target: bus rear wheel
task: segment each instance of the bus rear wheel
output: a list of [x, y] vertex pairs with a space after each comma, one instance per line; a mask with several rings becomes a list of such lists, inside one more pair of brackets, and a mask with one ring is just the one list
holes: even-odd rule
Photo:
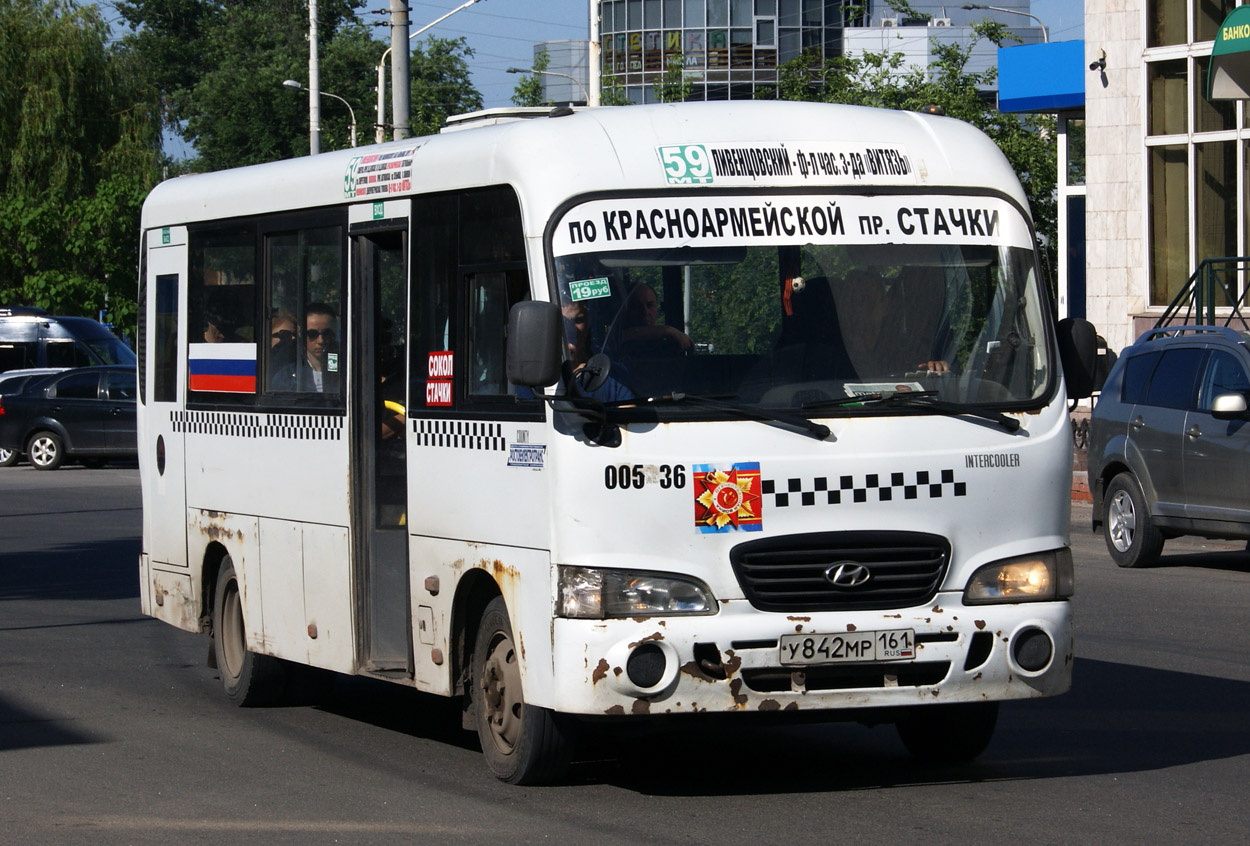
[[496, 597], [486, 608], [478, 629], [472, 661], [472, 680], [471, 691], [476, 729], [487, 765], [496, 777], [511, 784], [543, 784], [559, 780], [567, 771], [572, 749], [572, 725], [548, 709], [527, 704], [523, 696], [518, 654], [506, 605], [502, 597]]
[[927, 705], [911, 707], [896, 723], [898, 733], [909, 752], [918, 759], [934, 763], [965, 763], [978, 757], [988, 746], [995, 729], [999, 707], [999, 702], [975, 702], [940, 705]]
[[251, 652], [246, 646], [246, 631], [239, 581], [231, 559], [227, 554], [222, 560], [216, 586], [212, 615], [213, 629], [212, 633], [215, 661], [227, 698], [236, 705], [249, 707], [269, 705], [279, 702], [285, 694], [288, 671], [286, 666], [280, 659]]

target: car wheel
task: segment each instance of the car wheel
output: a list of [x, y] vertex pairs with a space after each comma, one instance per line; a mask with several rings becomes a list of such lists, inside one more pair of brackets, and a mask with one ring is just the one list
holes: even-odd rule
[[27, 445], [26, 453], [31, 464], [39, 470], [54, 470], [58, 468], [64, 463], [65, 457], [63, 442], [58, 435], [50, 431], [42, 431], [35, 434], [30, 440]]
[[8, 467], [17, 463], [21, 455], [20, 451], [14, 450], [10, 450], [0, 449], [0, 467]]
[[1130, 473], [1121, 473], [1111, 481], [1104, 497], [1103, 529], [1106, 543], [1109, 553], [1118, 566], [1128, 568], [1147, 567], [1157, 563], [1165, 540], [1158, 528], [1151, 520], [1146, 502], [1139, 485]]
[[963, 763], [975, 759], [987, 748], [995, 729], [999, 706], [998, 702], [975, 702], [943, 705], [927, 705], [911, 707], [896, 721], [896, 730], [907, 749], [915, 758], [934, 763]]
[[567, 769], [572, 749], [571, 724], [548, 709], [528, 704], [523, 699], [519, 659], [505, 602], [497, 596], [487, 607], [478, 629], [472, 661], [472, 696], [475, 724], [486, 763], [496, 777], [511, 784], [535, 784], [550, 783], [562, 777]]
[[227, 698], [237, 706], [260, 706], [276, 704], [285, 696], [288, 678], [288, 666], [279, 659], [250, 651], [246, 644], [246, 632], [239, 581], [230, 556], [226, 556], [222, 561], [218, 577], [212, 614], [214, 655], [216, 664]]

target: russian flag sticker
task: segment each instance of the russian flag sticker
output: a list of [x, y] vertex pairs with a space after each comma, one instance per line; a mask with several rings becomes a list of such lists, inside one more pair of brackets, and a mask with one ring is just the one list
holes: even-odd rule
[[193, 391], [204, 391], [238, 393], [256, 393], [256, 343], [191, 343], [189, 347], [189, 361], [188, 388]]

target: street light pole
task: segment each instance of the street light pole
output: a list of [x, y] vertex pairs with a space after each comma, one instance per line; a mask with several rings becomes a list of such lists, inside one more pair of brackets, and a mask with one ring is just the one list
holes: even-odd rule
[[572, 75], [552, 71], [511, 67], [506, 69], [506, 72], [512, 74], [537, 74], [555, 76], [564, 78], [570, 80], [576, 84], [583, 94], [584, 101], [589, 105], [590, 100], [590, 96], [586, 86], [582, 82]]
[[[357, 147], [356, 120], [354, 114], [354, 110], [346, 99], [338, 95], [328, 92], [321, 91], [320, 94], [340, 101], [346, 106], [349, 112], [350, 120], [350, 147]], [[289, 89], [299, 91], [305, 91], [309, 90], [293, 79], [288, 79], [283, 82], [283, 86]]]
[[964, 4], [961, 9], [968, 10], [987, 10], [1019, 15], [1031, 18], [1036, 21], [1041, 29], [1043, 37], [1043, 43], [1048, 43], [1048, 34], [1046, 26], [1039, 17], [1031, 13], [1019, 10], [993, 6], [977, 4]]
[[589, 0], [589, 35], [588, 64], [589, 95], [587, 101], [587, 106], [596, 107], [600, 106], [602, 85], [601, 78], [601, 64], [602, 60], [601, 49], [600, 0]]
[[317, 155], [320, 151], [320, 96], [319, 73], [319, 56], [317, 26], [317, 0], [309, 0], [309, 88], [310, 142], [310, 155]]
[[408, 24], [406, 0], [390, 0], [392, 27], [392, 45], [384, 53], [378, 65], [379, 88], [377, 141], [383, 140], [384, 82], [383, 70], [387, 52], [392, 53], [392, 110], [394, 126], [393, 139], [398, 140], [409, 137], [410, 120], [411, 84], [409, 66], [408, 42], [455, 14], [482, 0], [468, 0], [430, 23], [411, 33], [407, 33]]

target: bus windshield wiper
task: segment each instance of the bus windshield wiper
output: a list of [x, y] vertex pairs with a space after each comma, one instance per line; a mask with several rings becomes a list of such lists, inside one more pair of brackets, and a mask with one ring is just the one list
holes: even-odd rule
[[680, 404], [687, 403], [727, 412], [743, 418], [756, 420], [763, 423], [807, 435], [819, 440], [829, 439], [832, 433], [829, 427], [800, 416], [726, 401], [706, 396], [676, 392], [670, 395], [643, 400], [630, 400], [640, 404], [647, 402], [671, 402]]
[[820, 401], [803, 405], [805, 409], [824, 407], [835, 407], [858, 403], [889, 407], [898, 407], [928, 410], [954, 417], [969, 416], [987, 420], [997, 424], [1007, 431], [1013, 433], [1021, 429], [1019, 420], [997, 411], [973, 406], [966, 406], [938, 399], [935, 391], [911, 391], [906, 392], [874, 393], [851, 397]]

